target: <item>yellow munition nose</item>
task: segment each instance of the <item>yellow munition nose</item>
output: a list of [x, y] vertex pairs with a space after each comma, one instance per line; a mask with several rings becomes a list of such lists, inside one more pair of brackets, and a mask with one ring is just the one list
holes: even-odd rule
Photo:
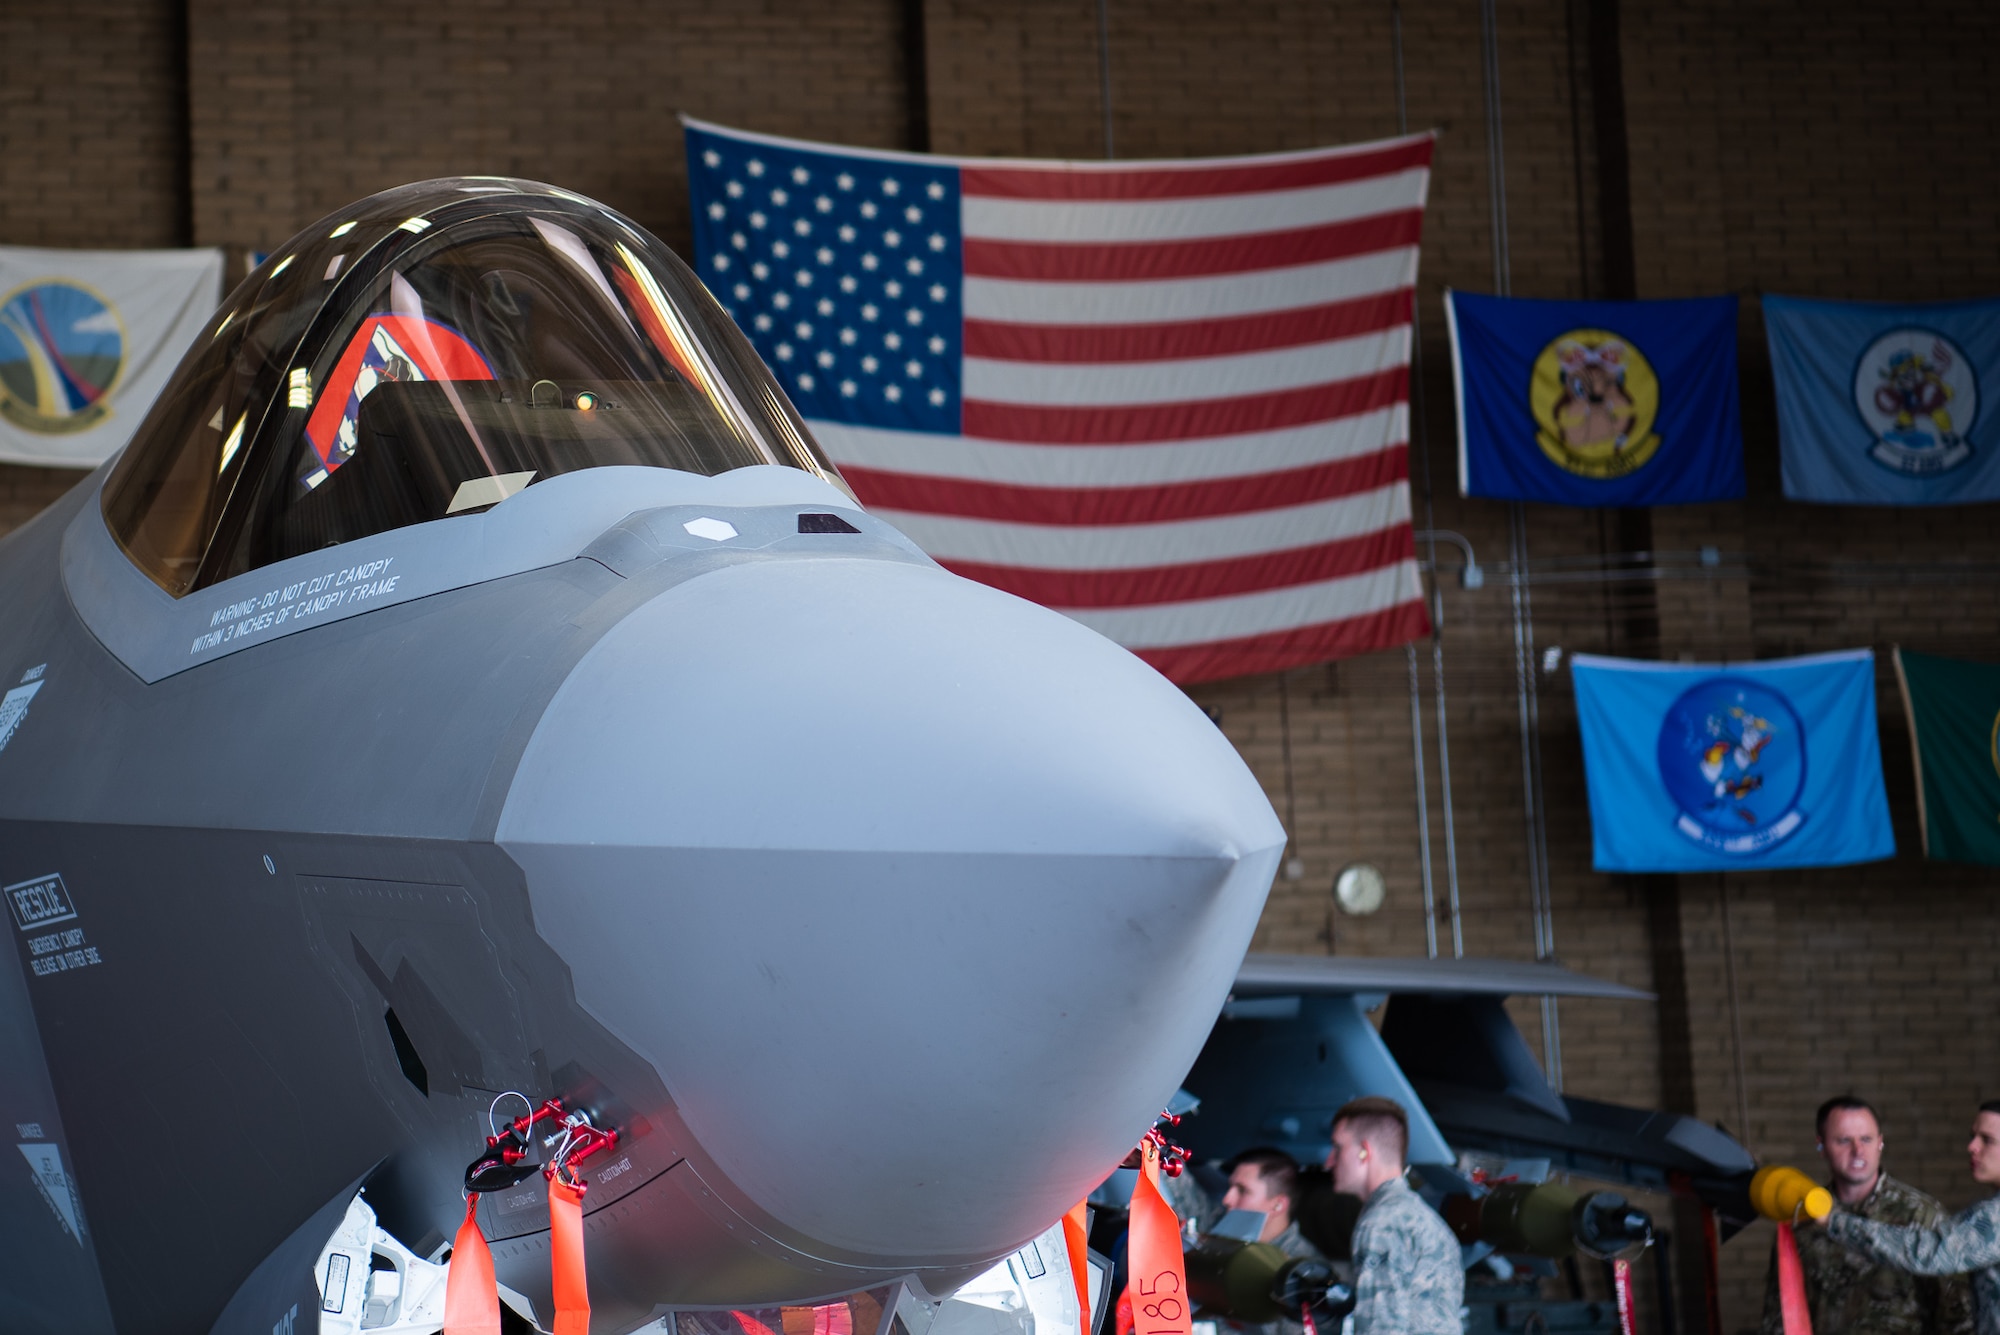
[[1831, 1212], [1833, 1201], [1830, 1193], [1797, 1169], [1780, 1165], [1771, 1165], [1758, 1170], [1753, 1177], [1749, 1190], [1750, 1203], [1764, 1216], [1776, 1220], [1792, 1220], [1801, 1213], [1815, 1220], [1822, 1220]]

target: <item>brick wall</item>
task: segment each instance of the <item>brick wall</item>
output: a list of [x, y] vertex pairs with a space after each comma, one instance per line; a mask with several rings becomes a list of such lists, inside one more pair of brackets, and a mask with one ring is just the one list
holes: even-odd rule
[[[1786, 505], [1779, 493], [1774, 414], [1755, 293], [1932, 299], [2000, 291], [2000, 251], [1990, 244], [1999, 135], [1984, 62], [2000, 34], [2000, 11], [1960, 0], [1904, 25], [1851, 0], [1816, 8], [1702, 0], [1682, 6], [1623, 6], [1620, 58], [1630, 170], [1632, 280], [1643, 297], [1732, 291], [1746, 298], [1739, 327], [1750, 495], [1744, 503], [1623, 515], [1528, 509], [1535, 647], [1713, 660], [1890, 644], [2000, 660], [1993, 591], [1949, 569], [1993, 550], [1987, 510], [1891, 512]], [[0, 93], [0, 243], [129, 246], [198, 242], [264, 250], [350, 198], [428, 174], [493, 172], [549, 179], [608, 201], [684, 247], [687, 198], [676, 111], [761, 130], [885, 147], [910, 143], [910, 2], [571, 5], [358, 3], [339, 10], [194, 0], [181, 32], [171, 3], [30, 3], [0, 13], [12, 74]], [[1594, 874], [1568, 674], [1537, 666], [1555, 950], [1571, 966], [1662, 992], [1662, 1003], [1564, 1002], [1559, 1018], [1566, 1089], [1621, 1102], [1682, 1107], [1731, 1126], [1761, 1154], [1811, 1167], [1810, 1109], [1826, 1094], [1851, 1088], [1883, 1105], [1895, 1170], [1957, 1206], [1971, 1197], [1957, 1151], [1971, 1104], [1997, 1093], [2000, 917], [1989, 872], [1926, 865], [1915, 853], [1914, 780], [1894, 678], [1879, 673], [1881, 741], [1901, 855], [1875, 867], [1737, 877], [1608, 877]], [[1533, 955], [1505, 507], [1456, 497], [1441, 288], [1495, 286], [1478, 4], [1440, 0], [1401, 13], [1406, 123], [1441, 132], [1424, 244], [1415, 482], [1419, 522], [1464, 534], [1491, 572], [1484, 590], [1460, 589], [1455, 548], [1439, 549], [1461, 927], [1469, 955]], [[1287, 817], [1304, 874], [1275, 886], [1257, 941], [1263, 949], [1411, 955], [1426, 949], [1407, 655], [1395, 653], [1197, 689]], [[1245, 152], [1380, 137], [1399, 124], [1391, 4], [1109, 0], [1110, 122], [1121, 157]], [[1516, 0], [1498, 6], [1512, 290], [1524, 296], [1601, 296], [1614, 279], [1590, 39], [1596, 0]], [[1093, 0], [922, 0], [927, 132], [942, 153], [1099, 157], [1106, 149]], [[1433, 676], [1429, 644], [1418, 654], [1437, 934], [1451, 948]], [[1724, 1249], [1728, 1329], [1753, 1323], [1768, 1235], [1755, 1231]], [[13, 526], [76, 480], [62, 471], [0, 469], [0, 530]], [[1336, 914], [1327, 889], [1338, 868], [1365, 859], [1387, 874], [1388, 904], [1365, 920]], [[1656, 554], [1645, 578], [1606, 579], [1607, 558], [1642, 547]], [[1516, 1007], [1532, 1043], [1542, 1035], [1533, 1003]]]
[[[96, 0], [80, 3], [11, 3], [0, 6], [0, 50], [8, 54], [9, 74], [0, 83], [0, 244], [59, 247], [167, 247], [186, 244], [185, 98], [172, 7], [153, 0]], [[18, 526], [61, 495], [82, 476], [70, 470], [0, 466], [0, 534]]]

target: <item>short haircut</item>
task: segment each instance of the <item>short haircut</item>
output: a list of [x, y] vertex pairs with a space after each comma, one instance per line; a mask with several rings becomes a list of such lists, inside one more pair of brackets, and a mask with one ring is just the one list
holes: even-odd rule
[[1815, 1126], [1817, 1136], [1823, 1137], [1827, 1120], [1834, 1113], [1840, 1111], [1866, 1111], [1876, 1123], [1878, 1134], [1881, 1128], [1881, 1119], [1878, 1112], [1870, 1103], [1852, 1094], [1842, 1094], [1829, 1099], [1820, 1106], [1817, 1112]]
[[1256, 1168], [1269, 1193], [1283, 1196], [1296, 1205], [1298, 1196], [1299, 1166], [1292, 1156], [1274, 1147], [1256, 1147], [1240, 1152], [1225, 1163], [1225, 1172], [1233, 1175], [1237, 1168], [1248, 1165]]
[[1980, 1104], [1976, 1113], [1989, 1113], [2000, 1115], [2000, 1100], [1990, 1100]]
[[1359, 1139], [1380, 1145], [1393, 1144], [1398, 1160], [1406, 1162], [1409, 1137], [1407, 1113], [1395, 1100], [1377, 1096], [1363, 1096], [1350, 1101], [1337, 1111], [1332, 1120], [1332, 1127], [1348, 1124]]

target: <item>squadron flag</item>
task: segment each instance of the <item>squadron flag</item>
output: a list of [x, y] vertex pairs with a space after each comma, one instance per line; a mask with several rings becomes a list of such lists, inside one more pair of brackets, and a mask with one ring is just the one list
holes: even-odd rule
[[81, 251], [0, 247], [0, 463], [92, 468], [125, 444], [220, 301], [223, 258], [221, 250]]
[[1918, 805], [1925, 856], [1938, 860], [2000, 866], [2000, 665], [1970, 662], [1908, 652], [1898, 648], [1894, 659], [1908, 714], [1918, 782]]
[[698, 273], [753, 341], [860, 497], [951, 570], [1062, 611], [1133, 650], [1178, 682], [1262, 672], [1397, 645], [1428, 630], [1409, 523], [1407, 396], [1412, 294], [1432, 147], [1431, 135], [1294, 154], [1175, 162], [1097, 163], [964, 159], [837, 148], [686, 122]]
[[1458, 409], [1460, 486], [1465, 496], [1583, 506], [1631, 507], [1735, 499], [1744, 494], [1733, 297], [1637, 302], [1552, 301], [1495, 297], [1451, 291], [1445, 295]]
[[2000, 299], [1916, 305], [1828, 301], [1769, 296], [1762, 300], [1778, 407], [1784, 493], [1788, 499], [1834, 503], [1894, 505], [1949, 504], [2000, 499], [2000, 455], [1981, 396], [2000, 366]]
[[1877, 736], [1872, 651], [1859, 650], [1744, 665], [1667, 664], [1578, 655], [1572, 661], [1590, 807], [1595, 869], [1620, 872], [1695, 872], [1840, 865], [1886, 858], [1894, 853]]

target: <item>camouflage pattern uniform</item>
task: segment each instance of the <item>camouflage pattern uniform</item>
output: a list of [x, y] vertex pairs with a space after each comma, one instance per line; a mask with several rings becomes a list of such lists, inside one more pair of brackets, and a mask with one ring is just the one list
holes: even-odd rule
[[[1795, 1230], [1814, 1335], [1971, 1335], [1973, 1328], [1970, 1290], [1964, 1280], [1923, 1278], [1870, 1259], [1838, 1242], [1829, 1228], [1802, 1227]], [[1937, 1226], [1946, 1215], [1935, 1199], [1882, 1173], [1868, 1196], [1854, 1206], [1837, 1205], [1835, 1218], [1845, 1215], [1892, 1225]], [[1784, 1335], [1774, 1247], [1769, 1269], [1760, 1335]]]
[[1970, 1207], [1938, 1227], [1897, 1226], [1838, 1212], [1829, 1218], [1826, 1230], [1836, 1239], [1890, 1265], [1918, 1274], [1942, 1276], [1969, 1273], [1976, 1315], [1975, 1328], [1980, 1335], [2000, 1335], [2000, 1195]]
[[1447, 1224], [1400, 1177], [1382, 1184], [1366, 1201], [1353, 1232], [1356, 1304], [1350, 1320], [1351, 1335], [1461, 1335], [1464, 1280], [1460, 1246]]

